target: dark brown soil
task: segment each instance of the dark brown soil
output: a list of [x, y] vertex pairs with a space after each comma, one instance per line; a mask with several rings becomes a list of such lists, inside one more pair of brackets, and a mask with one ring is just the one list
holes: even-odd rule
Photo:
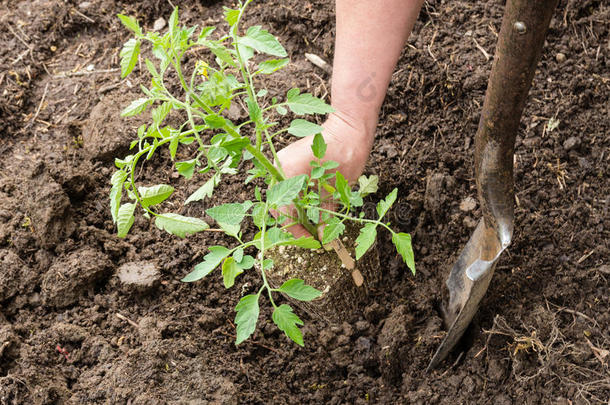
[[[128, 35], [114, 15], [121, 12], [136, 16], [148, 27], [172, 11], [169, 1], [0, 0], [0, 154], [0, 304], [0, 404], [32, 404], [383, 403], [606, 404], [610, 398], [610, 242], [610, 100], [610, 6], [601, 0], [562, 0], [554, 18], [518, 136], [515, 162], [516, 228], [514, 242], [501, 260], [488, 293], [463, 342], [441, 368], [430, 373], [423, 371], [444, 334], [438, 310], [448, 269], [467, 240], [480, 211], [466, 200], [476, 196], [472, 166], [472, 144], [491, 64], [474, 40], [492, 56], [503, 9], [501, 2], [427, 1], [393, 78], [383, 110], [376, 145], [366, 172], [380, 175], [381, 193], [399, 187], [399, 198], [390, 218], [395, 227], [413, 235], [418, 273], [414, 278], [393, 252], [388, 235], [380, 234], [379, 246], [384, 279], [365, 304], [333, 328], [308, 318], [304, 330], [306, 348], [298, 348], [271, 324], [269, 310], [264, 310], [254, 339], [234, 347], [233, 309], [242, 293], [255, 290], [259, 279], [253, 273], [240, 279], [237, 288], [225, 291], [218, 273], [199, 283], [185, 284], [179, 281], [206, 252], [206, 245], [229, 242], [218, 235], [200, 235], [184, 240], [166, 236], [141, 217], [125, 241], [115, 238], [107, 200], [113, 153], [125, 149], [139, 122], [121, 120], [117, 113], [138, 91], [140, 71], [127, 81], [119, 80], [118, 51]], [[333, 7], [331, 0], [271, 0], [254, 5], [248, 20], [268, 26], [286, 45], [294, 63], [270, 85], [278, 94], [297, 84], [321, 96], [327, 94], [329, 76], [305, 60], [306, 51], [332, 61]], [[190, 23], [221, 24], [223, 2], [174, 0]], [[132, 262], [148, 262], [159, 279], [145, 288], [134, 288], [119, 281], [119, 267]], [[142, 177], [180, 184], [161, 158], [145, 166]], [[247, 197], [240, 180], [225, 183], [210, 204]], [[194, 205], [184, 213], [199, 216], [203, 207]], [[545, 130], [550, 118], [560, 120], [557, 129]], [[184, 194], [198, 186], [190, 183]]]

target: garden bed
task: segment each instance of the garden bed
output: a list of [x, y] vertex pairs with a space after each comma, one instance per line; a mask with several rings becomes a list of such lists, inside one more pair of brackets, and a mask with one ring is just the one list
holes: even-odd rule
[[[117, 239], [108, 206], [112, 157], [125, 151], [140, 121], [119, 118], [120, 110], [133, 99], [144, 76], [138, 68], [128, 81], [120, 81], [118, 51], [128, 36], [115, 14], [132, 14], [149, 27], [172, 12], [168, 1], [0, 1], [0, 41], [5, 51], [0, 58], [0, 223], [0, 404], [61, 403], [501, 403], [606, 403], [610, 395], [610, 262], [610, 182], [610, 143], [608, 49], [610, 9], [603, 1], [561, 1], [551, 27], [520, 129], [515, 157], [516, 219], [514, 242], [501, 259], [489, 290], [463, 342], [440, 368], [425, 374], [425, 367], [444, 335], [439, 309], [449, 268], [472, 232], [479, 214], [473, 177], [473, 139], [491, 65], [482, 49], [492, 56], [503, 8], [498, 2], [427, 2], [400, 61], [383, 108], [376, 143], [365, 173], [380, 175], [380, 197], [398, 186], [398, 199], [388, 217], [398, 231], [412, 233], [418, 272], [414, 278], [397, 255], [386, 232], [378, 238], [382, 276], [378, 287], [343, 322], [332, 327], [318, 319], [305, 319], [305, 348], [298, 347], [271, 323], [269, 310], [264, 308], [254, 338], [236, 347], [233, 309], [242, 294], [257, 290], [258, 278], [245, 272], [234, 289], [224, 291], [219, 271], [198, 283], [179, 282], [206, 253], [206, 246], [230, 243], [220, 234], [199, 234], [183, 240], [165, 234], [140, 216], [127, 239]], [[333, 1], [269, 1], [253, 4], [247, 23], [263, 24], [283, 41], [293, 62], [267, 84], [272, 94], [297, 86], [328, 98], [329, 74], [306, 61], [305, 52], [332, 61]], [[221, 25], [223, 1], [176, 2], [188, 24]], [[140, 177], [182, 186], [183, 200], [198, 187], [174, 176], [164, 154], [145, 164]], [[224, 184], [207, 204], [188, 204], [185, 215], [201, 216], [205, 207], [246, 198], [242, 178]], [[150, 283], [134, 288], [119, 277], [120, 270], [144, 261]]]

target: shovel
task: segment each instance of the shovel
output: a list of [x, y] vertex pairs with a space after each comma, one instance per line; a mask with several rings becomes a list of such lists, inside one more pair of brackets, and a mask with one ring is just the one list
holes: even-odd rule
[[495, 57], [475, 140], [475, 174], [479, 200], [483, 215], [469, 240], [454, 265], [446, 282], [449, 292], [449, 303], [444, 309], [444, 317], [448, 332], [428, 366], [428, 372], [443, 361], [459, 340], [472, 320], [491, 281], [497, 260], [512, 240], [514, 216], [513, 159], [515, 141], [521, 116], [536, 68], [549, 24], [558, 0], [508, 0], [506, 6], [497, 45]]

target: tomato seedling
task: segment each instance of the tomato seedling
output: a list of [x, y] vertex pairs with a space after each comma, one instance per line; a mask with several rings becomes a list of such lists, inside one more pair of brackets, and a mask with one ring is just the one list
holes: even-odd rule
[[[183, 280], [188, 283], [201, 279], [220, 266], [225, 287], [230, 288], [244, 271], [254, 268], [261, 274], [262, 285], [256, 293], [244, 296], [236, 306], [237, 345], [248, 338], [255, 330], [259, 315], [260, 296], [267, 296], [273, 308], [272, 321], [294, 342], [303, 346], [303, 338], [299, 326], [304, 324], [288, 304], [275, 304], [274, 295], [280, 293], [297, 300], [311, 301], [323, 294], [299, 279], [286, 280], [279, 288], [271, 288], [265, 273], [275, 264], [265, 253], [275, 246], [293, 245], [307, 249], [317, 249], [341, 236], [349, 219], [362, 226], [356, 241], [356, 259], [362, 257], [375, 242], [378, 225], [391, 232], [394, 245], [410, 269], [415, 271], [410, 234], [395, 232], [382, 220], [397, 198], [397, 188], [377, 205], [378, 219], [366, 219], [363, 212], [355, 216], [355, 210], [363, 205], [363, 197], [377, 191], [377, 178], [362, 176], [355, 190], [337, 169], [338, 162], [324, 160], [326, 149], [321, 126], [301, 118], [293, 119], [288, 127], [282, 128], [273, 119], [291, 112], [298, 116], [329, 113], [334, 110], [322, 100], [295, 88], [289, 90], [283, 100], [268, 96], [268, 91], [254, 87], [257, 76], [273, 74], [288, 64], [287, 52], [276, 38], [260, 26], [251, 26], [243, 34], [238, 27], [250, 0], [245, 0], [237, 9], [225, 8], [224, 16], [229, 27], [228, 34], [213, 38], [216, 27], [186, 27], [179, 25], [177, 8], [172, 12], [166, 33], [144, 32], [135, 18], [119, 15], [120, 20], [133, 34], [120, 51], [121, 77], [127, 77], [139, 63], [142, 44], [150, 44], [154, 61], [144, 57], [144, 65], [152, 77], [149, 87], [141, 86], [143, 96], [130, 103], [121, 114], [127, 118], [151, 109], [152, 123], [138, 127], [137, 138], [131, 144], [132, 154], [114, 161], [118, 169], [111, 178], [110, 204], [112, 219], [116, 223], [119, 237], [125, 237], [133, 225], [136, 208], [140, 207], [146, 217], [153, 218], [157, 228], [180, 237], [212, 229], [203, 219], [163, 211], [158, 207], [174, 193], [174, 187], [168, 184], [136, 185], [136, 169], [141, 159], [149, 159], [162, 147], [167, 149], [178, 173], [188, 180], [205, 174], [207, 181], [185, 200], [184, 205], [210, 198], [226, 177], [238, 175], [239, 168], [248, 168], [245, 184], [262, 177], [265, 187], [254, 186], [252, 199], [208, 208], [205, 212], [213, 219], [221, 230], [237, 241], [233, 247], [214, 246]], [[311, 174], [286, 178], [277, 156], [273, 138], [283, 132], [298, 137], [313, 136]], [[312, 237], [294, 238], [286, 229], [296, 223], [301, 224], [314, 235], [319, 224], [326, 224], [320, 241]], [[226, 116], [231, 105], [238, 102], [248, 108], [248, 118], [236, 124]], [[204, 49], [210, 52], [210, 60], [196, 60], [185, 66], [185, 54]], [[247, 217], [259, 229], [251, 240], [244, 240], [242, 224]], [[295, 207], [295, 215], [283, 214], [275, 219], [270, 212], [291, 205]], [[165, 123], [172, 112], [182, 118], [182, 124], [176, 127]], [[177, 161], [177, 152], [180, 147], [193, 152], [189, 159]], [[167, 84], [169, 76], [179, 81], [180, 91], [171, 91]], [[255, 54], [272, 56], [256, 63]], [[331, 201], [338, 209], [325, 209]]]

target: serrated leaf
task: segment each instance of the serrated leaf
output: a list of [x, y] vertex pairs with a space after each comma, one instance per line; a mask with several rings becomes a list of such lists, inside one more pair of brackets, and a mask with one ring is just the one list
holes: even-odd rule
[[222, 269], [223, 281], [225, 288], [230, 288], [234, 285], [235, 279], [237, 276], [243, 273], [243, 269], [241, 268], [233, 257], [227, 257], [222, 265]]
[[218, 184], [220, 180], [220, 174], [216, 173], [203, 184], [203, 185], [192, 194], [188, 197], [184, 204], [189, 204], [190, 202], [203, 200], [206, 198], [210, 198], [213, 194], [214, 189]]
[[221, 128], [226, 124], [226, 120], [222, 117], [218, 115], [214, 114], [210, 114], [204, 118], [205, 123], [213, 129]]
[[136, 19], [132, 17], [120, 14], [117, 15], [123, 25], [130, 30], [136, 34], [141, 35], [142, 33], [141, 29]]
[[321, 133], [324, 127], [303, 119], [296, 119], [291, 122], [287, 132], [295, 136], [300, 137], [305, 137]]
[[316, 158], [321, 159], [323, 158], [326, 152], [327, 146], [322, 135], [319, 133], [314, 136], [314, 138], [311, 147], [313, 153]]
[[119, 238], [123, 238], [126, 236], [134, 222], [134, 213], [136, 205], [132, 203], [127, 203], [120, 206], [117, 216], [117, 235]]
[[324, 228], [323, 233], [322, 244], [326, 244], [332, 241], [341, 235], [346, 227], [338, 218], [334, 217], [329, 220], [327, 225]]
[[270, 74], [275, 72], [286, 66], [290, 60], [288, 59], [274, 59], [268, 60], [263, 62], [258, 65], [258, 69], [257, 73], [266, 74]]
[[139, 98], [132, 101], [121, 113], [121, 117], [128, 117], [136, 115], [144, 111], [148, 106], [152, 102], [147, 98]]
[[157, 107], [152, 110], [152, 116], [153, 120], [156, 125], [160, 125], [170, 112], [172, 108], [171, 103], [167, 102], [163, 102], [160, 106]]
[[176, 168], [179, 174], [186, 178], [186, 179], [190, 179], [193, 176], [195, 167], [197, 163], [197, 159], [193, 159], [188, 161], [178, 162], [176, 164]]
[[311, 207], [307, 209], [307, 216], [310, 221], [314, 224], [318, 224], [320, 220], [320, 212], [318, 207]]
[[225, 6], [224, 8], [223, 6], [225, 19], [229, 25], [230, 26], [232, 27], [237, 22], [240, 12], [238, 9], [232, 9], [228, 7]]
[[245, 36], [238, 38], [238, 44], [250, 47], [261, 53], [265, 53], [270, 55], [277, 56], [282, 58], [287, 56], [286, 50], [284, 48], [274, 36], [260, 26], [252, 26], [248, 28]]
[[359, 193], [364, 197], [370, 194], [376, 193], [378, 189], [378, 176], [372, 175], [369, 177], [363, 175], [358, 178], [359, 188]]
[[415, 271], [414, 255], [411, 242], [411, 235], [404, 233], [395, 233], [392, 237], [392, 241], [396, 248], [398, 252], [402, 257], [403, 260], [414, 275], [416, 270]]
[[299, 329], [297, 325], [303, 325], [303, 323], [297, 315], [293, 313], [292, 308], [286, 304], [282, 304], [274, 309], [272, 317], [273, 321], [278, 327], [281, 330], [292, 340], [300, 346], [304, 346], [303, 338], [301, 330]]
[[122, 170], [117, 170], [113, 175], [111, 179], [112, 188], [110, 192], [110, 204], [112, 219], [115, 224], [117, 219], [120, 203], [122, 197], [123, 185], [128, 176], [126, 172]]
[[252, 219], [254, 223], [258, 228], [262, 228], [263, 225], [268, 215], [267, 216], [266, 204], [261, 202], [255, 204], [253, 209], [252, 212]]
[[210, 27], [203, 27], [200, 34], [198, 38], [198, 42], [203, 40], [209, 36], [215, 29], [216, 28], [212, 26]]
[[177, 32], [178, 24], [178, 7], [174, 7], [172, 14], [170, 16], [168, 23], [168, 27], [170, 38], [173, 38], [175, 33]]
[[291, 204], [294, 199], [298, 196], [304, 185], [307, 177], [306, 175], [300, 175], [281, 181], [270, 188], [267, 192], [267, 200], [269, 205], [273, 207], [279, 207]]
[[359, 260], [369, 249], [375, 242], [377, 233], [376, 228], [376, 224], [371, 223], [367, 223], [360, 230], [359, 236], [357, 237], [355, 250], [356, 256], [356, 260]]
[[311, 286], [304, 284], [304, 281], [300, 279], [290, 279], [283, 283], [282, 285], [278, 290], [283, 293], [294, 299], [301, 301], [311, 301], [321, 296], [322, 292], [318, 290]]
[[293, 112], [298, 115], [309, 114], [324, 114], [333, 112], [334, 110], [331, 106], [327, 104], [322, 100], [308, 93], [299, 94], [299, 89], [294, 88], [288, 91], [286, 104], [290, 109]]
[[379, 202], [376, 207], [377, 212], [379, 216], [380, 221], [383, 217], [391, 207], [395, 201], [397, 197], [397, 188], [394, 188], [391, 193], [387, 195], [386, 199], [379, 201]]
[[120, 56], [121, 78], [124, 78], [131, 73], [137, 63], [140, 52], [140, 41], [134, 38], [130, 38], [124, 45], [119, 55]]
[[209, 225], [204, 221], [198, 218], [188, 217], [173, 213], [166, 213], [157, 216], [155, 220], [155, 224], [159, 229], [164, 230], [171, 234], [184, 238], [188, 235], [202, 231], [209, 228]]
[[322, 177], [325, 171], [326, 170], [322, 167], [314, 167], [311, 172], [311, 179], [314, 180], [318, 179]]
[[243, 203], [229, 203], [214, 207], [207, 210], [206, 209], [206, 213], [216, 221], [219, 223], [234, 225], [240, 224], [249, 209], [252, 205], [251, 201], [247, 201]]
[[209, 249], [209, 253], [204, 256], [203, 261], [195, 266], [194, 270], [182, 279], [181, 281], [186, 282], [191, 282], [196, 281], [204, 277], [210, 273], [230, 254], [230, 250], [222, 246], [210, 246]]
[[235, 318], [236, 330], [236, 340], [235, 344], [238, 345], [249, 337], [255, 331], [259, 313], [258, 294], [250, 294], [241, 298], [235, 309], [237, 313]]
[[331, 170], [336, 168], [339, 167], [339, 163], [335, 161], [330, 161], [330, 160], [322, 163], [322, 167], [326, 170]]
[[237, 65], [235, 61], [227, 49], [222, 45], [216, 42], [210, 41], [204, 41], [204, 42], [212, 52], [220, 61], [224, 62], [230, 66], [237, 67]]
[[138, 187], [138, 191], [141, 197], [141, 202], [143, 207], [147, 207], [158, 204], [162, 202], [168, 198], [173, 193], [174, 189], [173, 187], [165, 184], [161, 184], [150, 187]]
[[335, 187], [338, 193], [339, 193], [340, 199], [345, 206], [349, 206], [350, 204], [351, 190], [347, 180], [345, 178], [340, 172], [336, 172], [336, 180]]

